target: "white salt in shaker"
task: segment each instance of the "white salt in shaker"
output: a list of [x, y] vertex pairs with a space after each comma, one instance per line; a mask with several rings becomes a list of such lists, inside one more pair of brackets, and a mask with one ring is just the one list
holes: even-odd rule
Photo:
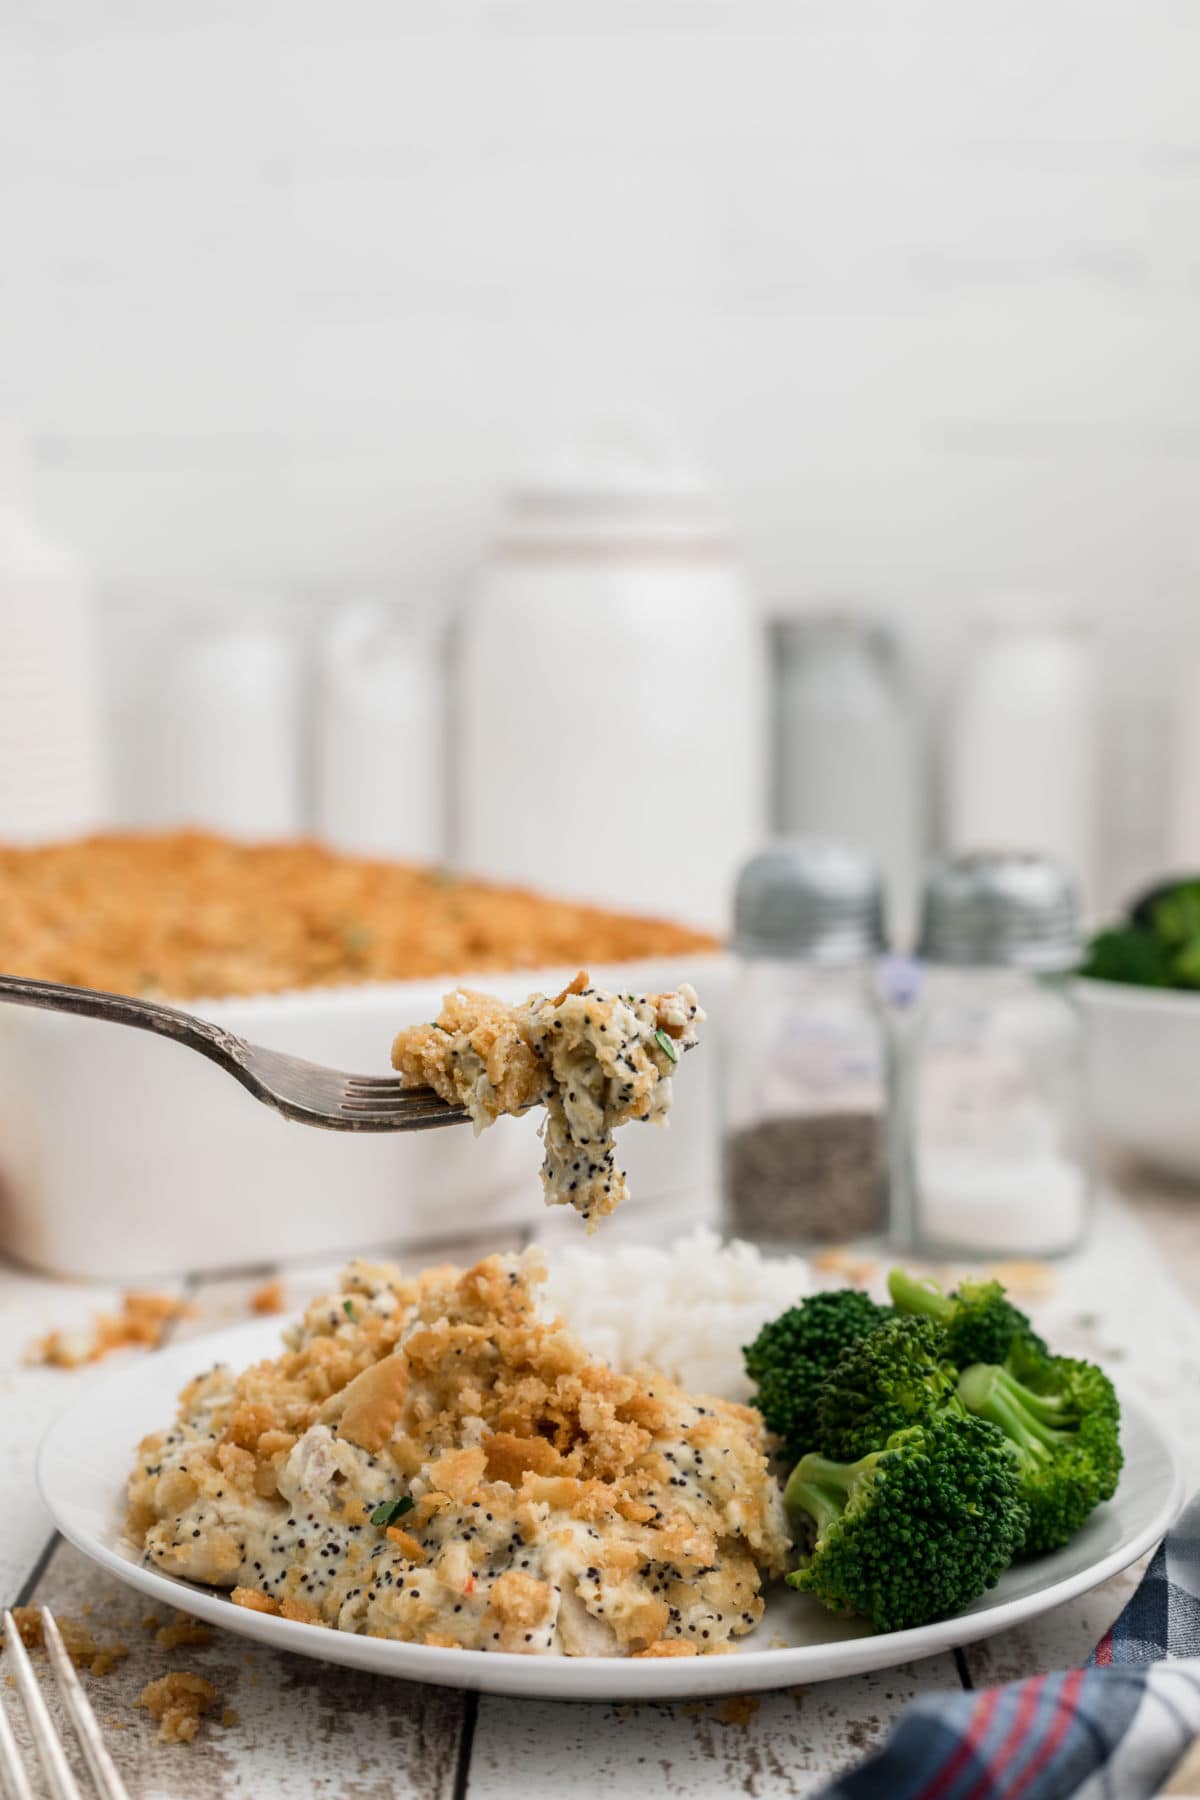
[[735, 903], [734, 971], [722, 1041], [724, 1220], [729, 1235], [783, 1249], [877, 1234], [884, 1224], [886, 1116], [890, 1071], [889, 1042], [876, 993], [875, 966], [885, 941], [882, 875], [864, 853], [838, 844], [811, 840], [778, 845], [753, 858], [741, 872]]
[[1083, 1234], [1088, 1210], [1089, 1179], [1084, 1130], [1084, 1033], [1068, 980], [1080, 957], [1076, 898], [1072, 882], [1058, 866], [1042, 856], [992, 852], [935, 862], [926, 880], [920, 949], [925, 973], [908, 1044], [904, 1104], [895, 1122], [918, 1248], [938, 1255], [1051, 1256], [1074, 1249]]

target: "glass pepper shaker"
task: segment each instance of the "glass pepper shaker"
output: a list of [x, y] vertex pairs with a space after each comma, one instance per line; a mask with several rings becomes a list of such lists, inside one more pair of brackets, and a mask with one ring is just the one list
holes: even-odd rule
[[896, 1124], [906, 1140], [900, 1159], [918, 1248], [928, 1253], [961, 1256], [1053, 1256], [1077, 1247], [1086, 1225], [1090, 1183], [1085, 1139], [1084, 1032], [1069, 980], [1080, 956], [1076, 893], [1070, 879], [1052, 860], [1032, 854], [975, 853], [933, 863], [925, 883], [919, 956], [924, 968], [907, 1047], [903, 1103]]
[[875, 967], [884, 945], [884, 906], [881, 874], [866, 855], [839, 844], [803, 841], [775, 846], [754, 857], [741, 872], [735, 898], [734, 971], [723, 1047], [723, 1219], [728, 1234], [782, 1250], [880, 1233], [884, 1225], [889, 1058], [885, 1020], [876, 992]]

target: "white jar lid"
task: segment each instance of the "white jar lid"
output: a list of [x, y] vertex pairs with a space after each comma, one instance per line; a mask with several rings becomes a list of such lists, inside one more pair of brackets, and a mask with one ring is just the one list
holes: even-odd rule
[[728, 522], [711, 479], [662, 424], [640, 419], [626, 417], [597, 421], [574, 437], [564, 440], [512, 482], [505, 499], [500, 536], [506, 546], [569, 544], [640, 543], [729, 545]]

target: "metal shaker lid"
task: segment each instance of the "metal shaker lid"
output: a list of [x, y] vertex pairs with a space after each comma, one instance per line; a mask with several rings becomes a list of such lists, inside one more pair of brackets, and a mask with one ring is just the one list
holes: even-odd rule
[[816, 839], [779, 843], [753, 857], [742, 869], [736, 889], [734, 916], [734, 950], [747, 957], [807, 960], [827, 964], [850, 963], [874, 956], [885, 948], [883, 879], [869, 856], [850, 846]]
[[918, 956], [929, 962], [965, 966], [1013, 967], [1035, 973], [1066, 972], [1077, 965], [1081, 954], [1077, 895], [1072, 877], [1053, 860], [1040, 854], [1006, 851], [980, 851], [934, 861], [925, 880]]

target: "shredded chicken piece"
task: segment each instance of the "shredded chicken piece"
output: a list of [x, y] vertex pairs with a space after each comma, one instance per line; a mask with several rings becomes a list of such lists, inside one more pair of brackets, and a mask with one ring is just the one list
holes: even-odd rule
[[705, 1017], [689, 984], [670, 994], [611, 994], [592, 986], [585, 971], [552, 1000], [538, 994], [515, 1006], [485, 994], [460, 989], [446, 995], [438, 1021], [401, 1030], [392, 1046], [392, 1061], [406, 1086], [430, 1086], [445, 1100], [465, 1107], [479, 1132], [503, 1114], [519, 1114], [544, 1105], [542, 1182], [547, 1205], [569, 1204], [579, 1212], [592, 1230], [628, 1196], [627, 1178], [615, 1162], [614, 1130], [632, 1118], [665, 1125], [672, 1100], [672, 1073], [682, 1054], [696, 1046], [696, 1028]]

